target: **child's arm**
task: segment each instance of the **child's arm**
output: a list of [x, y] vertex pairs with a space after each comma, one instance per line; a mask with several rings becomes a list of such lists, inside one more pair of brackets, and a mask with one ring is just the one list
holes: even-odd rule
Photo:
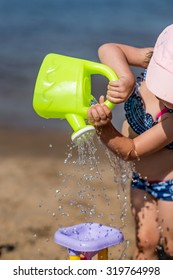
[[103, 99], [101, 101], [102, 104], [97, 104], [89, 108], [88, 113], [88, 117], [90, 122], [97, 127], [97, 133], [99, 134], [102, 141], [110, 150], [117, 154], [125, 160], [133, 160], [138, 159], [141, 157], [146, 156], [160, 150], [173, 141], [173, 114], [169, 114], [166, 118], [151, 128], [140, 135], [133, 139], [125, 137], [119, 132], [114, 128], [111, 122], [111, 116], [112, 118], [111, 112], [106, 105], [102, 103]]
[[107, 94], [107, 99], [114, 103], [120, 103], [126, 101], [131, 93], [134, 87], [135, 83], [135, 78], [131, 70], [130, 66], [136, 66], [144, 68], [147, 67], [149, 61], [148, 56], [150, 56], [152, 52], [153, 48], [137, 48], [121, 44], [109, 43], [101, 46], [98, 51], [99, 58], [102, 63], [107, 65], [114, 70], [114, 72], [118, 75], [119, 79], [118, 81], [113, 81], [109, 82]]

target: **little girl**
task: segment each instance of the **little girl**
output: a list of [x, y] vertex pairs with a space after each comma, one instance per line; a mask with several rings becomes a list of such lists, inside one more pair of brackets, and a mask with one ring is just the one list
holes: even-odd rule
[[[93, 105], [88, 111], [88, 116], [89, 120], [96, 128], [98, 134], [103, 142], [107, 147], [125, 160], [130, 160], [134, 162], [135, 170], [132, 176], [131, 187], [131, 197], [132, 213], [134, 217], [136, 225], [136, 248], [133, 259], [157, 259], [157, 248], [161, 240], [162, 244], [167, 255], [173, 260], [173, 151], [173, 25], [170, 25], [160, 34], [154, 48], [137, 48], [125, 45], [112, 43], [103, 45], [99, 49], [99, 57], [102, 63], [106, 64], [114, 70], [118, 76], [120, 80], [109, 82], [107, 94], [107, 99], [116, 104], [125, 102], [126, 122], [123, 124], [122, 133], [118, 132], [111, 122], [112, 116], [111, 112], [104, 103], [104, 97], [100, 96], [100, 104]], [[136, 82], [130, 66], [134, 66], [146, 68], [143, 74]]]

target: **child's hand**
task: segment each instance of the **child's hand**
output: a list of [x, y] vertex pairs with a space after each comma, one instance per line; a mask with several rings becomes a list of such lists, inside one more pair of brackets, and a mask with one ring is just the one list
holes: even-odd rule
[[108, 85], [107, 96], [106, 96], [108, 100], [115, 104], [121, 103], [126, 101], [132, 92], [135, 84], [135, 80], [131, 80], [124, 76], [122, 76], [119, 80], [115, 81], [110, 81]]
[[89, 108], [87, 113], [88, 115], [89, 122], [95, 126], [97, 126], [97, 127], [106, 125], [111, 121], [112, 117], [112, 113], [110, 109], [103, 103], [104, 101], [104, 96], [101, 96], [99, 100], [100, 102], [100, 104], [93, 105]]

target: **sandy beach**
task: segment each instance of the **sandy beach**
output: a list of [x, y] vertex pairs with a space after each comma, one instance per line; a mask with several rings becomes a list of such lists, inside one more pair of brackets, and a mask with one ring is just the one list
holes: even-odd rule
[[[97, 151], [98, 158], [89, 166], [81, 166], [75, 161], [79, 154], [71, 147], [70, 132], [65, 129], [66, 122], [41, 118], [34, 112], [32, 103], [35, 84], [39, 69], [45, 56], [50, 53], [55, 53], [88, 60], [98, 62], [98, 48], [103, 44], [110, 42], [117, 42], [134, 46], [143, 47], [154, 46], [157, 37], [163, 28], [172, 22], [173, 0], [159, 1], [131, 1], [131, 10], [126, 1], [98, 0], [81, 1], [81, 0], [65, 1], [43, 0], [17, 1], [0, 0], [1, 41], [0, 56], [0, 133], [0, 212], [0, 260], [63, 260], [68, 258], [67, 250], [54, 242], [54, 234], [59, 228], [77, 224], [83, 222], [96, 222], [120, 228], [124, 235], [125, 240], [122, 244], [109, 249], [109, 259], [131, 259], [134, 248], [134, 225], [130, 209], [128, 180], [121, 175], [122, 171], [119, 164], [114, 170], [103, 148]], [[97, 100], [101, 94], [106, 95], [108, 80], [97, 74], [92, 77], [91, 91]], [[113, 116], [113, 121], [117, 129], [121, 129], [121, 124], [125, 117], [123, 110], [123, 104], [117, 104]], [[135, 77], [141, 74], [142, 69], [137, 67], [132, 67]], [[91, 155], [84, 154], [89, 159]]]
[[131, 259], [134, 246], [134, 226], [130, 211], [129, 201], [128, 186], [124, 194], [119, 183], [114, 184], [114, 175], [118, 178], [120, 174], [113, 174], [109, 161], [105, 155], [104, 151], [98, 151], [98, 177], [93, 180], [86, 178], [87, 170], [76, 163], [77, 153], [69, 156], [70, 159], [65, 163], [70, 150], [72, 152], [70, 137], [69, 133], [56, 132], [41, 130], [16, 130], [2, 128], [0, 138], [0, 180], [1, 184], [0, 193], [0, 222], [1, 226], [0, 235], [0, 259], [5, 260], [40, 260], [44, 259], [49, 260], [64, 260], [68, 258], [67, 250], [54, 242], [54, 233], [61, 227], [68, 226], [84, 222], [96, 222], [121, 228], [125, 238], [123, 244], [109, 248], [109, 259]]

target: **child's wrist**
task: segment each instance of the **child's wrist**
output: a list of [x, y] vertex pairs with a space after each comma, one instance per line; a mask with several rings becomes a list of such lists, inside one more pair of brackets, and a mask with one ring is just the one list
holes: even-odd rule
[[135, 83], [135, 78], [133, 74], [131, 75], [123, 75], [118, 79], [122, 80], [120, 79], [124, 80], [123, 79], [127, 80], [129, 84], [134, 85]]
[[133, 75], [129, 76], [126, 76], [124, 75], [120, 77], [120, 80], [122, 80], [126, 81], [127, 88], [130, 93], [132, 92], [135, 86], [136, 82], [135, 77]]

